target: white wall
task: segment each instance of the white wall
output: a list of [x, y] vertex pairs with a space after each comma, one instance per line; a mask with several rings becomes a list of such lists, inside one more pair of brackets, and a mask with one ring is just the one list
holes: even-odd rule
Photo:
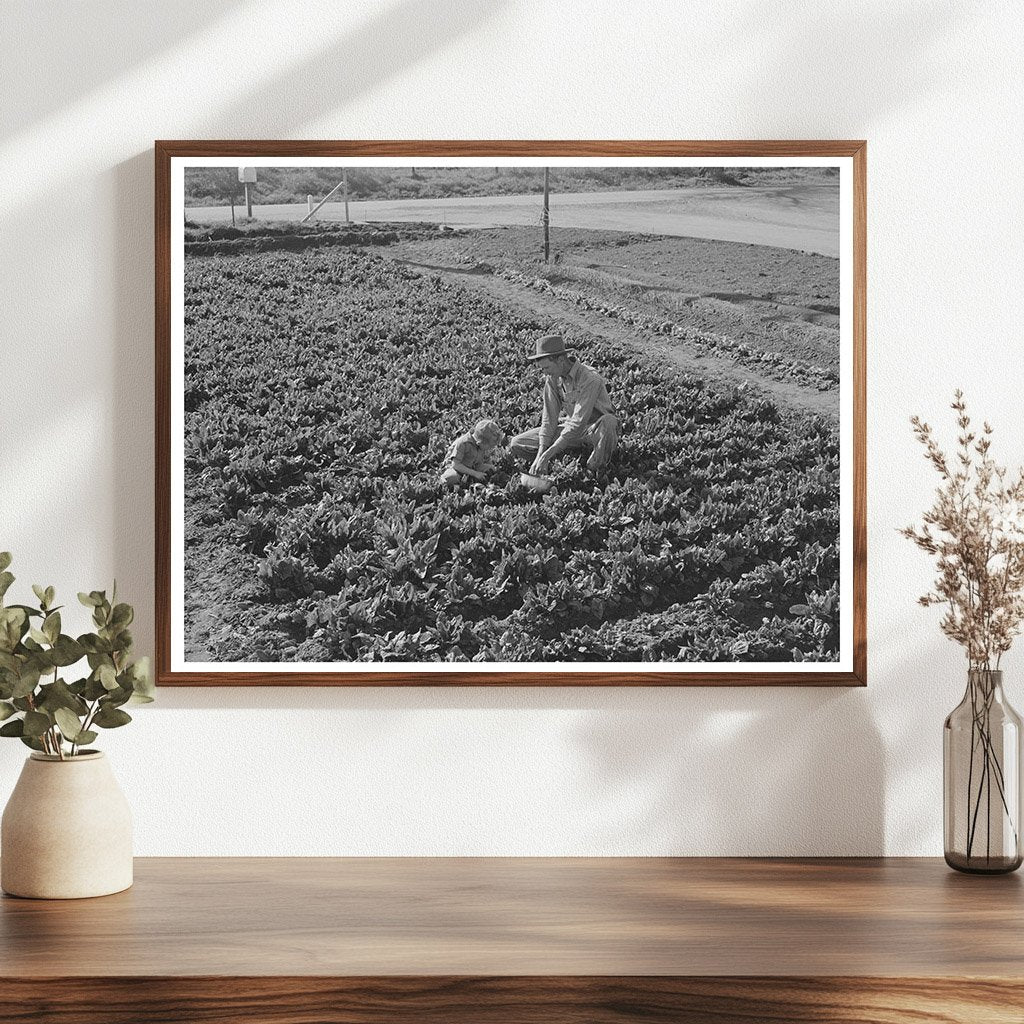
[[[140, 612], [136, 633], [143, 651], [153, 645], [152, 140], [160, 138], [865, 138], [869, 140], [869, 686], [866, 690], [802, 689], [500, 690], [166, 689], [132, 726], [103, 738], [135, 811], [139, 854], [597, 855], [644, 854], [940, 854], [941, 722], [962, 693], [963, 657], [913, 599], [931, 577], [926, 559], [894, 532], [928, 503], [934, 482], [909, 432], [912, 411], [947, 426], [945, 406], [957, 384], [996, 427], [997, 456], [1024, 462], [1020, 359], [1024, 313], [1024, 205], [1021, 200], [1024, 16], [1016, 3], [866, 2], [443, 0], [137, 4], [131, 0], [49, 3], [5, 0], [0, 6], [0, 425], [0, 546], [15, 552], [16, 588], [49, 581], [68, 597], [116, 579]], [[14, 783], [25, 748], [11, 740], [0, 745], [0, 804]], [[1019, 650], [1006, 661], [1010, 697], [1024, 710], [1024, 661]]]

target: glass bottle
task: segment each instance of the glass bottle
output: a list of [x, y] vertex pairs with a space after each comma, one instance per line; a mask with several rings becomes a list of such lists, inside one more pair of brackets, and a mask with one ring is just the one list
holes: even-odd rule
[[1004, 699], [1001, 670], [970, 669], [965, 697], [944, 722], [944, 840], [945, 860], [953, 869], [975, 873], [1003, 873], [1016, 870], [1022, 864], [1020, 760], [1021, 754], [1021, 718]]

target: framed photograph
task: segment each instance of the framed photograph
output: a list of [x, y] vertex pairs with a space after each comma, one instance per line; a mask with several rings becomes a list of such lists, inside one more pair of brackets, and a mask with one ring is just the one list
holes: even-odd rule
[[865, 685], [865, 144], [861, 142], [458, 142], [166, 141], [156, 143], [157, 664], [159, 685]]

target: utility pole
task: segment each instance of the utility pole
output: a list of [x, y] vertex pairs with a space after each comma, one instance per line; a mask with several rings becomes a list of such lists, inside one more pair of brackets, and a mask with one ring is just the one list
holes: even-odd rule
[[228, 169], [224, 181], [224, 188], [229, 198], [231, 209], [231, 221], [233, 228], [236, 224], [235, 213], [235, 206], [237, 186], [235, 179], [235, 175]]
[[543, 213], [542, 217], [544, 232], [544, 260], [546, 264], [549, 259], [549, 168], [545, 167], [544, 171], [543, 204]]

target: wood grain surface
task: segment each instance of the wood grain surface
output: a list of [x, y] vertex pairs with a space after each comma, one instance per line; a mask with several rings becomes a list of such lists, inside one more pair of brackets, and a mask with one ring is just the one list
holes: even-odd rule
[[176, 1021], [318, 1024], [322, 1022], [577, 1022], [668, 1021], [730, 1024], [787, 1021], [871, 1024], [901, 1022], [1024, 1022], [1024, 889], [1019, 875], [985, 877], [956, 874], [937, 859], [415, 859], [249, 859], [139, 859], [134, 888], [114, 896], [78, 901], [0, 900], [0, 1020], [141, 1024]]
[[52, 980], [0, 980], [0, 1013], [5, 1024], [179, 1024], [203, 1021], [212, 1024], [581, 1024], [919, 1024], [1021, 1024], [1023, 1003], [1020, 984], [1005, 980], [834, 978], [651, 978], [526, 976], [511, 978], [210, 978], [182, 979], [154, 978], [66, 979], [56, 986]]
[[121, 894], [83, 901], [35, 901], [4, 897], [0, 904], [0, 960], [7, 973], [24, 977], [75, 975], [458, 976], [557, 975], [988, 977], [1024, 977], [1024, 894], [1020, 875], [978, 877], [951, 872], [940, 860], [918, 859], [404, 858], [137, 859], [135, 887]]
[[[866, 142], [862, 140], [188, 140], [157, 140], [154, 145], [155, 179], [154, 205], [155, 271], [155, 469], [156, 539], [155, 562], [156, 672], [158, 685], [165, 686], [632, 686], [866, 686], [866, 286]], [[170, 306], [171, 244], [171, 159], [204, 156], [238, 158], [240, 153], [248, 157], [405, 157], [527, 156], [634, 157], [851, 157], [853, 162], [853, 363], [851, 380], [853, 413], [849, 437], [853, 462], [852, 613], [852, 671], [760, 671], [754, 662], [729, 673], [690, 671], [684, 663], [646, 672], [592, 671], [529, 672], [521, 671], [482, 672], [453, 667], [450, 673], [398, 671], [388, 673], [289, 671], [171, 671], [171, 539], [170, 478], [171, 328]]]

